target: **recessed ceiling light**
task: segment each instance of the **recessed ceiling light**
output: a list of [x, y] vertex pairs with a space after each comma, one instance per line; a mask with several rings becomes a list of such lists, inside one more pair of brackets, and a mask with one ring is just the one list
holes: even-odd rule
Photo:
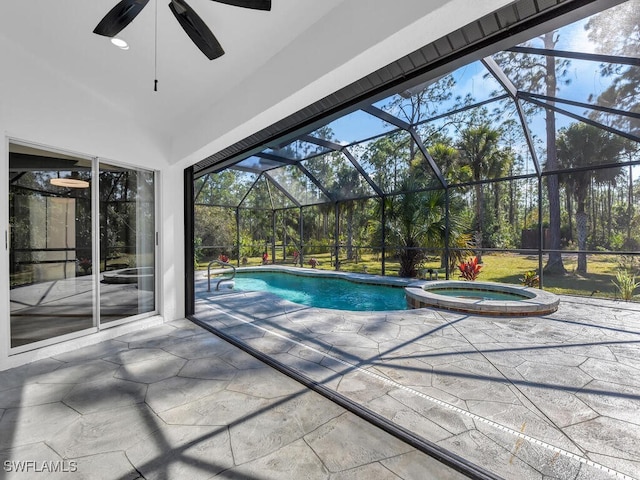
[[129, 48], [129, 44], [128, 46], [127, 42], [122, 39], [118, 38], [112, 38], [111, 40], [112, 44], [113, 44], [123, 50], [128, 50]]

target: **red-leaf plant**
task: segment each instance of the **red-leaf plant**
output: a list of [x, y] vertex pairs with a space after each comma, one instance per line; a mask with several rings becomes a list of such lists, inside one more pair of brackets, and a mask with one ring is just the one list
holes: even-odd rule
[[478, 262], [477, 257], [471, 257], [468, 261], [460, 263], [458, 267], [461, 272], [460, 278], [470, 281], [476, 280], [483, 265], [479, 265]]

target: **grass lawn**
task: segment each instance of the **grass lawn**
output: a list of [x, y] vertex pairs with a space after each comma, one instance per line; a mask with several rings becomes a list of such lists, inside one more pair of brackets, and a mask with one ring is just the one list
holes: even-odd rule
[[[577, 262], [577, 254], [565, 254], [563, 258], [564, 265], [568, 273], [564, 275], [543, 275], [544, 289], [559, 294], [590, 296], [606, 298], [621, 298], [613, 282], [618, 266], [619, 257], [614, 255], [588, 255], [587, 274], [580, 275], [575, 273]], [[517, 284], [521, 284], [520, 279], [526, 271], [538, 269], [538, 256], [504, 253], [483, 254], [483, 268], [477, 280]], [[372, 254], [363, 254], [358, 262], [340, 259], [340, 271], [375, 274], [382, 274], [381, 258]], [[334, 270], [331, 254], [312, 255], [319, 263], [317, 269]], [[385, 275], [398, 276], [399, 263], [392, 258], [388, 258], [385, 264]], [[438, 257], [431, 257], [421, 265], [422, 271], [431, 268], [440, 270], [440, 261]], [[247, 258], [247, 266], [262, 265], [262, 257]], [[288, 258], [286, 262], [278, 258], [276, 264], [293, 265], [293, 258]], [[637, 289], [633, 301], [640, 301], [640, 289]], [[458, 272], [451, 272], [451, 279], [458, 279]], [[312, 256], [305, 256], [305, 267], [309, 267], [308, 261]], [[207, 263], [198, 265], [199, 269], [206, 269]], [[442, 272], [438, 278], [445, 278]], [[237, 264], [232, 258], [231, 263]], [[426, 271], [424, 277], [428, 278]]]

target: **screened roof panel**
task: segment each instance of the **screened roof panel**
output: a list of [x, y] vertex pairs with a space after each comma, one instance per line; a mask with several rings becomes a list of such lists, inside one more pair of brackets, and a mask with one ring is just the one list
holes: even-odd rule
[[[571, 113], [580, 117], [588, 119], [621, 132], [626, 133], [640, 137], [640, 112], [632, 112], [636, 115], [630, 115], [618, 114], [572, 105], [556, 102], [555, 104], [557, 108]], [[547, 105], [548, 102], [541, 102]]]
[[[405, 172], [405, 176], [411, 178], [416, 189], [417, 188], [425, 188], [439, 186], [441, 186], [430, 164], [427, 159], [420, 150], [413, 157], [410, 166]], [[397, 182], [395, 191], [399, 191], [403, 190], [403, 184]]]
[[[555, 96], [566, 100], [616, 109], [625, 110], [631, 105], [638, 105], [640, 101], [640, 89], [635, 85], [640, 78], [640, 68], [635, 66], [597, 61], [575, 59], [571, 59], [564, 62], [556, 62], [557, 92]], [[546, 63], [546, 56], [512, 52], [507, 52], [508, 61], [503, 54], [498, 54], [493, 57], [499, 65], [505, 66], [507, 61], [518, 69], [517, 75], [510, 76], [518, 90], [535, 94], [546, 95], [544, 81], [532, 81], [536, 76], [544, 74], [540, 69], [540, 65]], [[617, 71], [619, 75], [611, 76], [608, 71]]]
[[264, 150], [264, 152], [286, 158], [292, 160], [297, 160], [306, 159], [329, 151], [329, 149], [323, 147], [315, 144], [299, 140], [297, 140], [284, 146], [268, 148]]
[[268, 181], [268, 186], [271, 198], [271, 202], [274, 209], [290, 208], [298, 206], [294, 202], [274, 185], [272, 182]]
[[459, 154], [458, 149], [456, 144], [459, 140], [459, 131], [461, 127], [458, 122], [452, 122], [451, 117], [443, 117], [426, 123], [420, 126], [419, 133], [427, 150], [449, 184], [450, 183], [456, 184], [469, 181], [470, 176], [468, 169], [461, 168], [458, 160]]
[[249, 190], [258, 177], [258, 174], [234, 169], [231, 168], [218, 173], [207, 175], [196, 180], [194, 188], [196, 194], [195, 203], [199, 203], [211, 205], [230, 206], [236, 207]]
[[[609, 55], [621, 55], [636, 58], [640, 56], [640, 31], [638, 27], [638, 18], [640, 18], [640, 3], [636, 0], [627, 2], [604, 11], [589, 18], [585, 23], [585, 31], [597, 53]], [[578, 48], [584, 49], [584, 45], [578, 44]]]
[[260, 172], [279, 167], [285, 164], [271, 159], [262, 158], [257, 156], [252, 156], [242, 161], [235, 165], [236, 168], [244, 169], [256, 172]]
[[[562, 98], [615, 109], [625, 110], [629, 104], [637, 105], [640, 101], [640, 92], [635, 86], [628, 88], [623, 92], [618, 92], [614, 81], [637, 81], [640, 77], [640, 68], [629, 65], [572, 59], [570, 64], [567, 68], [567, 76], [572, 82], [565, 87], [560, 87], [557, 96]], [[606, 72], [617, 71], [618, 75], [612, 76]]]
[[396, 129], [397, 127], [391, 125], [361, 110], [357, 110], [333, 121], [325, 126], [310, 133], [311, 136], [331, 141], [340, 145], [346, 145], [361, 141]]
[[355, 144], [348, 147], [349, 151], [357, 161], [373, 182], [374, 181], [382, 190], [382, 186], [374, 178], [377, 173], [376, 163], [370, 158], [374, 153], [377, 145], [383, 137], [378, 138]]
[[349, 150], [373, 182], [385, 193], [392, 193], [401, 189], [401, 184], [408, 175], [413, 158], [418, 162], [423, 158], [408, 132], [401, 130], [349, 148]]
[[296, 205], [288, 198], [275, 186], [270, 182], [266, 176], [262, 175], [255, 184], [244, 200], [241, 205], [243, 208], [262, 209], [266, 209], [270, 210], [275, 209], [295, 207]]
[[340, 200], [345, 200], [376, 195], [375, 191], [366, 181], [351, 162], [341, 153], [334, 152], [313, 159], [302, 162], [303, 166], [322, 183], [335, 199]]
[[300, 169], [295, 166], [290, 165], [269, 171], [268, 174], [284, 188], [302, 205], [309, 205], [329, 202], [330, 200]]
[[[592, 166], [620, 162], [626, 159], [624, 145], [629, 145], [629, 141], [623, 137], [608, 132], [604, 129], [583, 122], [554, 111], [556, 123], [556, 143], [558, 147], [558, 169]], [[538, 108], [527, 117], [529, 127], [536, 138], [535, 145], [541, 164], [545, 166], [547, 157], [546, 150], [545, 109]], [[564, 149], [563, 153], [559, 152]]]
[[507, 176], [527, 174], [531, 174], [536, 172], [535, 164], [527, 137], [527, 133], [517, 110], [516, 103], [509, 99], [500, 103], [499, 107], [493, 110], [491, 127], [501, 130], [499, 145], [505, 154], [512, 156], [509, 169], [501, 172], [493, 172], [491, 178], [499, 178]]
[[[509, 99], [491, 104], [491, 109], [485, 107], [468, 110], [462, 115], [443, 117], [421, 125], [420, 133], [426, 148], [449, 184], [456, 184], [482, 180], [504, 178], [515, 175], [532, 174], [536, 171], [525, 131], [518, 115], [515, 103]], [[428, 167], [426, 163], [423, 168]]]
[[439, 115], [459, 109], [464, 106], [484, 101], [506, 93], [502, 87], [480, 61], [475, 61], [460, 68], [449, 74], [427, 82], [377, 102], [375, 106], [390, 113], [403, 121], [414, 125], [428, 120]]
[[619, 55], [633, 58], [640, 56], [640, 31], [638, 27], [638, 18], [640, 18], [640, 3], [636, 0], [631, 0], [570, 24], [557, 29], [557, 44], [544, 46], [539, 37], [525, 43], [540, 48], [547, 48], [554, 50], [588, 53], [594, 53], [614, 56]]
[[556, 141], [559, 168], [578, 168], [586, 166], [596, 166], [620, 162], [624, 160], [623, 153], [628, 142], [623, 137], [611, 133], [601, 128], [556, 114], [563, 124], [568, 123], [568, 125], [558, 130]]

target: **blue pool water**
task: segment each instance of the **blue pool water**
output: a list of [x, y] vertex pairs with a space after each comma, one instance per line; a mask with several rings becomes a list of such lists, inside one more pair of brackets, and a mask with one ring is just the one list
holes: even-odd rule
[[234, 289], [244, 291], [264, 291], [272, 293], [292, 302], [315, 307], [354, 311], [370, 311], [403, 310], [408, 309], [403, 288], [380, 285], [361, 284], [337, 278], [324, 278], [309, 276], [303, 276], [272, 272], [262, 272], [240, 273], [236, 275]]
[[428, 292], [442, 295], [463, 298], [469, 298], [483, 300], [497, 300], [518, 301], [527, 299], [527, 297], [512, 293], [489, 290], [473, 289], [438, 288], [428, 289]]

